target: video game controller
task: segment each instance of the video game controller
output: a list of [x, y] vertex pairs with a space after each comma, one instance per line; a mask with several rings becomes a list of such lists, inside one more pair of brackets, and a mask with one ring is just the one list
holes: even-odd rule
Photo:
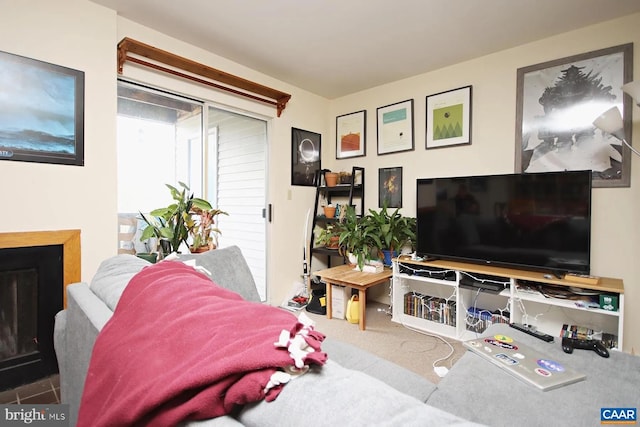
[[574, 349], [581, 349], [592, 350], [602, 357], [609, 358], [609, 353], [605, 346], [599, 341], [564, 337], [562, 340], [562, 348], [565, 353], [571, 354]]

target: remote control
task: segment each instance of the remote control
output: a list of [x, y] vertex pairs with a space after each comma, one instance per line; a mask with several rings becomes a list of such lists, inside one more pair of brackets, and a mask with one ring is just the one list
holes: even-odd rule
[[571, 354], [574, 349], [579, 349], [592, 350], [602, 357], [609, 358], [609, 353], [603, 343], [597, 340], [591, 340], [572, 338], [564, 337], [562, 340], [562, 348], [565, 353]]
[[538, 331], [530, 326], [517, 323], [510, 323], [509, 326], [513, 328], [521, 331], [540, 339], [547, 342], [554, 342], [554, 337], [548, 334]]

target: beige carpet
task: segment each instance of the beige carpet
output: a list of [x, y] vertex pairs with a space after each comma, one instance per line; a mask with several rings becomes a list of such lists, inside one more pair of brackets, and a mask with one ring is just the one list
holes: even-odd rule
[[304, 312], [316, 322], [316, 329], [328, 336], [349, 343], [413, 371], [434, 383], [439, 383], [440, 377], [434, 372], [433, 363], [437, 361], [436, 366], [443, 366], [449, 369], [466, 351], [459, 341], [452, 339], [429, 335], [409, 329], [400, 324], [391, 321], [389, 306], [374, 302], [367, 302], [366, 331], [360, 331], [357, 324], [351, 324], [345, 320], [335, 319], [329, 319], [325, 316]]

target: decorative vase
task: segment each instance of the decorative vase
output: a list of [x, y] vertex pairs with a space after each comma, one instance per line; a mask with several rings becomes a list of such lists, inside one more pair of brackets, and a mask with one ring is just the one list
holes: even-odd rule
[[165, 239], [161, 239], [159, 240], [160, 250], [160, 254], [162, 259], [164, 258], [171, 253], [171, 243], [169, 240]]
[[337, 183], [339, 175], [338, 173], [330, 172], [326, 172], [325, 174], [325, 178], [326, 186], [329, 187], [333, 187], [337, 185]]
[[332, 249], [337, 249], [339, 246], [339, 236], [334, 236], [330, 238], [330, 242], [327, 246], [327, 248]]
[[336, 209], [336, 208], [337, 207], [328, 205], [323, 207], [324, 213], [326, 218], [333, 218], [335, 217]]

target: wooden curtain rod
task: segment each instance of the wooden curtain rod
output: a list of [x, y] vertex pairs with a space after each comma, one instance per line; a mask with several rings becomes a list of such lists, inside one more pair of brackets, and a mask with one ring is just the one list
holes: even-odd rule
[[[164, 72], [241, 96], [257, 101], [273, 105], [277, 108], [277, 116], [280, 116], [291, 96], [291, 95], [230, 74], [154, 47], [129, 38], [124, 38], [118, 44], [118, 74], [122, 74], [124, 62], [128, 61]], [[191, 75], [129, 55], [129, 53], [147, 58], [156, 62], [191, 73]], [[200, 78], [193, 75], [204, 77], [205, 79]], [[215, 83], [216, 81], [223, 84]]]

